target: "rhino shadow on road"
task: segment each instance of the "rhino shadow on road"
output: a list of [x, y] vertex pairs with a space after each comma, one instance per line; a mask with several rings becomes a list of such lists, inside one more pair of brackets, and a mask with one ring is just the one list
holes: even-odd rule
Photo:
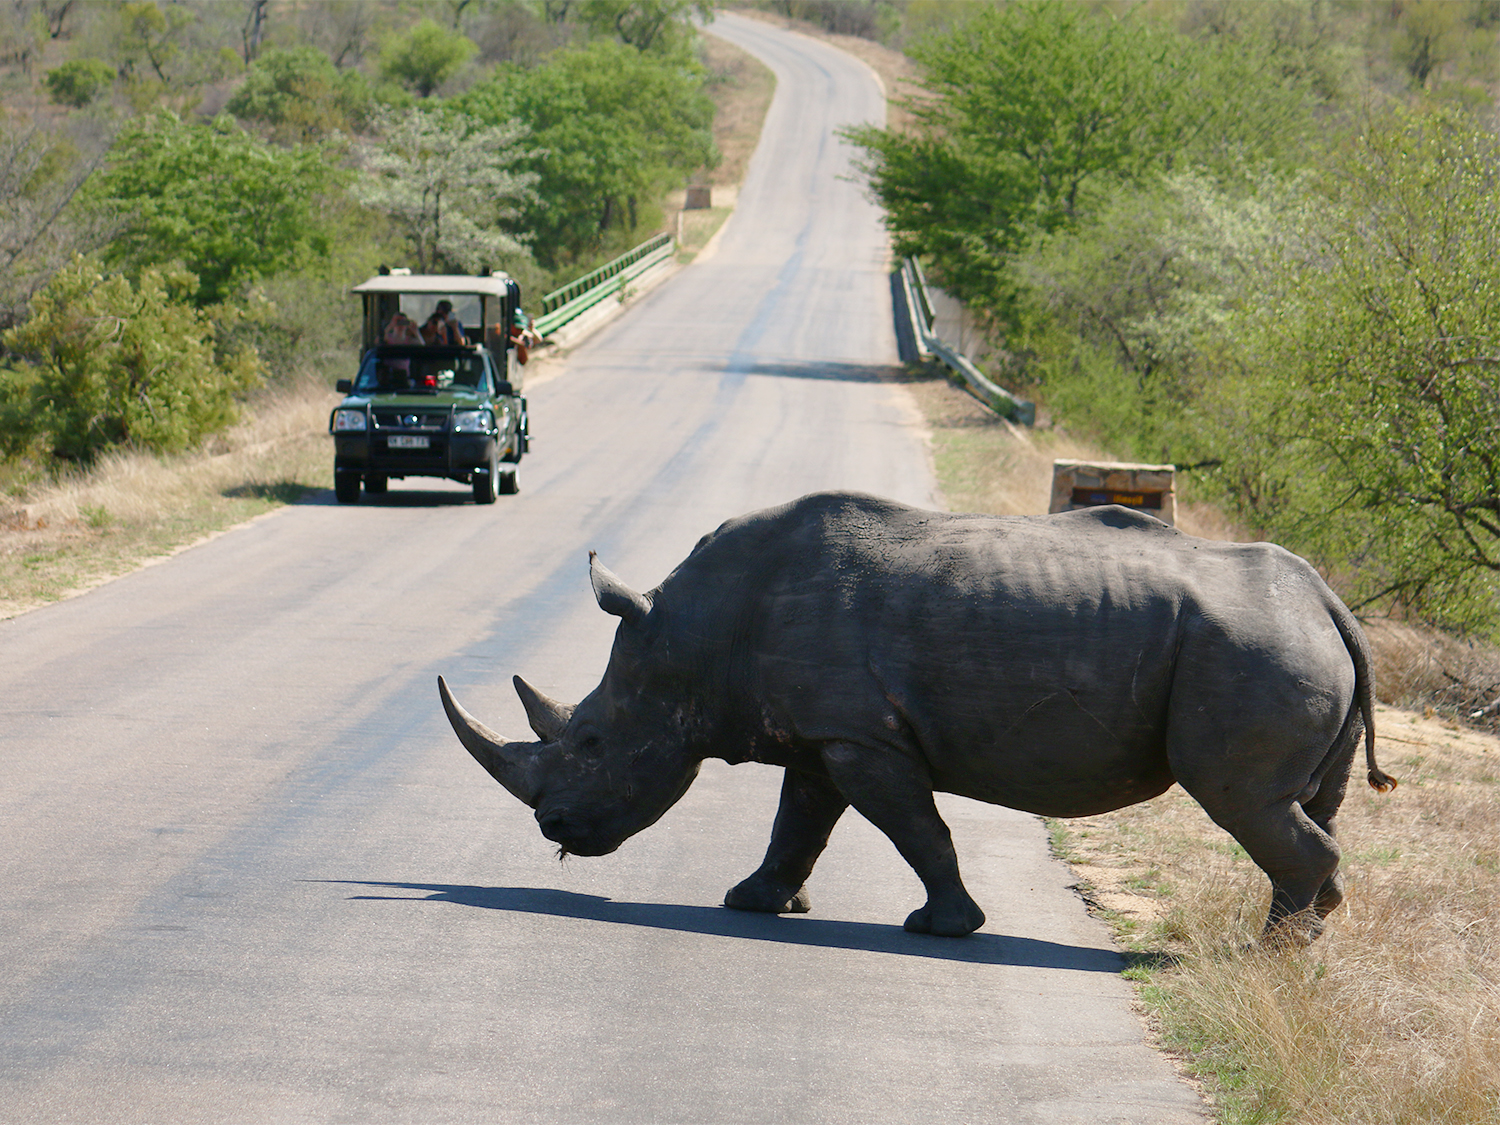
[[451, 903], [467, 907], [588, 920], [706, 935], [975, 963], [1117, 974], [1127, 967], [1127, 959], [1112, 951], [1015, 936], [975, 933], [962, 942], [909, 933], [894, 925], [739, 912], [718, 907], [614, 901], [605, 897], [552, 889], [352, 880], [318, 880], [330, 884], [425, 892], [424, 896], [365, 894], [351, 896], [350, 901], [419, 901]]

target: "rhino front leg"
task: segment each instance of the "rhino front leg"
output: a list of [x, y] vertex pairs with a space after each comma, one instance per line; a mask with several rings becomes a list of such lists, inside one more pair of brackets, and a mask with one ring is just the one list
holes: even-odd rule
[[878, 750], [837, 742], [824, 748], [822, 755], [833, 781], [857, 811], [887, 835], [923, 882], [929, 896], [925, 905], [910, 914], [903, 925], [907, 931], [954, 937], [966, 936], [985, 923], [984, 913], [963, 886], [950, 831], [936, 808], [929, 777], [915, 761], [894, 751]]
[[774, 913], [807, 913], [811, 901], [803, 885], [827, 843], [832, 830], [849, 803], [829, 779], [789, 768], [785, 770], [781, 799], [767, 852], [760, 869], [727, 892], [724, 904], [733, 909]]

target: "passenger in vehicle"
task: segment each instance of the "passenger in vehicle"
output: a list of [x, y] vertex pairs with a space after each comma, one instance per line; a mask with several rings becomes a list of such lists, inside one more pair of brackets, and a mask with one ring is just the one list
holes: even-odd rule
[[453, 314], [451, 302], [445, 299], [438, 302], [433, 313], [423, 325], [421, 329], [421, 334], [425, 342], [430, 345], [465, 346], [467, 342], [462, 326]]
[[395, 345], [419, 345], [425, 343], [422, 334], [413, 320], [403, 312], [398, 310], [392, 317], [385, 330], [384, 343]]

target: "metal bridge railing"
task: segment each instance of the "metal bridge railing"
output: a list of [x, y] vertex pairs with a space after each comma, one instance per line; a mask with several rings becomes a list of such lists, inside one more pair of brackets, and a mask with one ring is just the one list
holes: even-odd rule
[[617, 293], [646, 271], [672, 255], [676, 246], [672, 235], [663, 233], [593, 271], [542, 297], [540, 305], [542, 313], [535, 317], [533, 327], [541, 336], [546, 336], [613, 294]]
[[934, 313], [920, 267], [913, 258], [905, 258], [902, 264], [901, 275], [906, 307], [910, 316], [912, 331], [918, 352], [924, 359], [935, 356], [961, 378], [973, 394], [998, 414], [1018, 424], [1030, 426], [1035, 424], [1035, 405], [1018, 398], [992, 382], [965, 356], [950, 347], [932, 332]]

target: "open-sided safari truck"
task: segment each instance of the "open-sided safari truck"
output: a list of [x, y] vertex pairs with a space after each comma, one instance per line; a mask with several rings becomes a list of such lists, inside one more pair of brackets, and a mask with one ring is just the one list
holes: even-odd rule
[[[510, 333], [520, 306], [519, 284], [507, 276], [416, 275], [397, 269], [372, 278], [352, 289], [363, 300], [362, 357], [357, 378], [336, 383], [345, 398], [332, 412], [329, 426], [335, 442], [335, 490], [339, 503], [357, 503], [361, 485], [371, 494], [385, 493], [389, 479], [416, 476], [441, 477], [472, 485], [476, 503], [493, 503], [498, 494], [518, 491], [517, 467], [528, 446], [527, 402], [520, 392], [521, 369]], [[444, 303], [452, 309], [447, 323], [461, 327], [464, 342], [421, 342], [420, 330]]]

